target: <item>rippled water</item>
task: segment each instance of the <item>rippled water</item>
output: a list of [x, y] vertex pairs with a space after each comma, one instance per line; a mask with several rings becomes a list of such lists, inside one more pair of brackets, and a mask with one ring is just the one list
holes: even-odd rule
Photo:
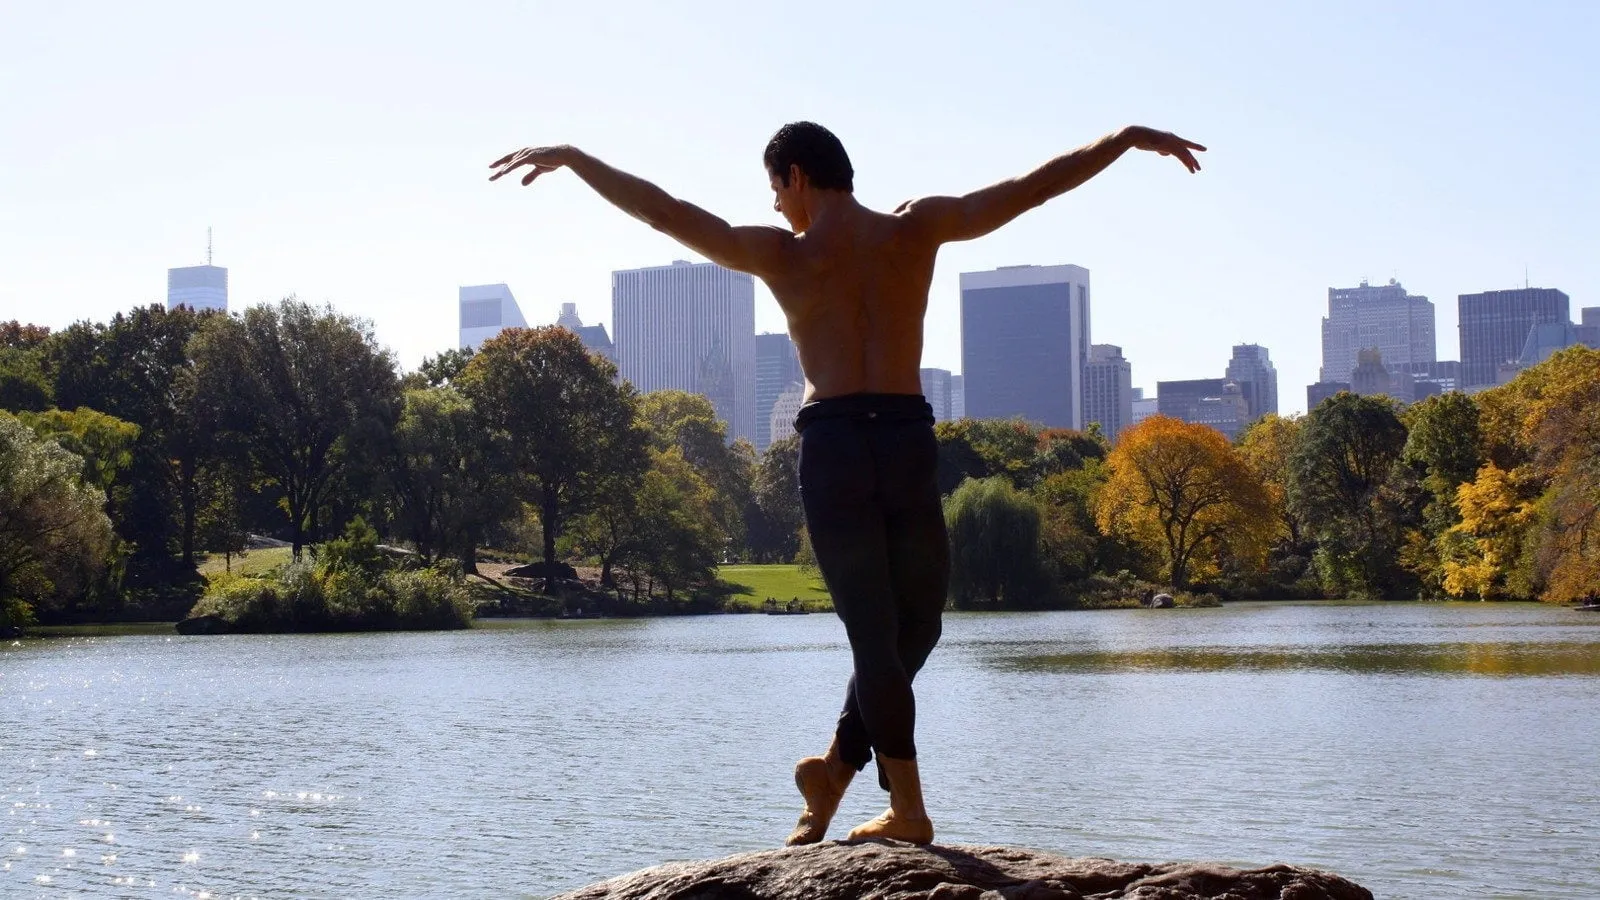
[[[0, 650], [0, 896], [537, 897], [670, 859], [706, 858], [779, 845], [798, 809], [788, 774], [794, 758], [824, 747], [849, 665], [836, 618], [817, 616], [492, 623], [471, 632], [356, 636], [183, 637], [155, 634], [31, 639]], [[944, 641], [918, 682], [924, 778], [941, 841], [1018, 844], [1073, 855], [1315, 864], [1349, 875], [1384, 897], [1600, 897], [1600, 795], [1592, 766], [1600, 743], [1600, 616], [1540, 606], [1235, 605], [1215, 610], [949, 616]], [[838, 833], [879, 811], [884, 797], [867, 777], [844, 802]]]

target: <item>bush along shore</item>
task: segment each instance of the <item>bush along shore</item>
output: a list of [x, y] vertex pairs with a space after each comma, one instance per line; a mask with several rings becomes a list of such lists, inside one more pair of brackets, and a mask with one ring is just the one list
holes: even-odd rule
[[474, 606], [459, 565], [448, 561], [423, 569], [407, 555], [390, 553], [379, 548], [376, 532], [359, 517], [348, 526], [343, 537], [323, 544], [315, 561], [302, 559], [257, 575], [223, 575], [213, 579], [178, 630], [185, 634], [459, 629], [471, 627]]

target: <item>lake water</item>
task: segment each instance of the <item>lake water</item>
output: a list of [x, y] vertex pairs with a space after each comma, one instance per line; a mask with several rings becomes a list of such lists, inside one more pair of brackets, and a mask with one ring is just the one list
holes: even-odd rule
[[[835, 617], [753, 615], [629, 621], [491, 621], [470, 632], [382, 635], [180, 637], [160, 634], [59, 636], [0, 646], [0, 889], [4, 897], [538, 897], [668, 860], [709, 858], [780, 845], [799, 808], [789, 775], [794, 758], [824, 748], [848, 672], [842, 629]], [[1600, 614], [1528, 605], [1236, 605], [1214, 610], [949, 615], [944, 640], [919, 681], [919, 746], [930, 809], [943, 842], [1002, 844], [1136, 860], [1217, 860], [1245, 866], [1285, 861], [1337, 870], [1386, 898], [1600, 897]], [[883, 807], [871, 768], [844, 802], [835, 837]]]

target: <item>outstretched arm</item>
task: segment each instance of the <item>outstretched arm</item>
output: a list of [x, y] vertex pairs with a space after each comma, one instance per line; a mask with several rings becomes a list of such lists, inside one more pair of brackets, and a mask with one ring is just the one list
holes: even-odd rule
[[990, 233], [1025, 212], [1080, 185], [1100, 173], [1129, 149], [1138, 149], [1176, 156], [1192, 174], [1201, 168], [1192, 151], [1205, 151], [1205, 147], [1169, 133], [1132, 125], [1050, 160], [1030, 173], [1001, 182], [960, 197], [938, 196], [909, 201], [896, 210], [910, 221], [923, 226], [930, 237], [938, 243], [968, 240]]
[[611, 204], [727, 268], [763, 276], [776, 269], [793, 236], [789, 232], [770, 226], [735, 226], [697, 206], [674, 197], [648, 181], [615, 168], [571, 146], [527, 148], [505, 156], [490, 165], [497, 171], [489, 178], [492, 182], [526, 165], [532, 168], [521, 180], [525, 187], [540, 175], [566, 166]]

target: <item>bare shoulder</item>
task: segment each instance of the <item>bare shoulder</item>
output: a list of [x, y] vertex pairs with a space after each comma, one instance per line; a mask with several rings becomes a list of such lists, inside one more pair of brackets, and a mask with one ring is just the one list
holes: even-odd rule
[[908, 200], [900, 204], [892, 214], [899, 224], [899, 229], [904, 236], [919, 242], [935, 245], [943, 242], [952, 222], [958, 220], [964, 213], [963, 198], [939, 195], [931, 195]]

